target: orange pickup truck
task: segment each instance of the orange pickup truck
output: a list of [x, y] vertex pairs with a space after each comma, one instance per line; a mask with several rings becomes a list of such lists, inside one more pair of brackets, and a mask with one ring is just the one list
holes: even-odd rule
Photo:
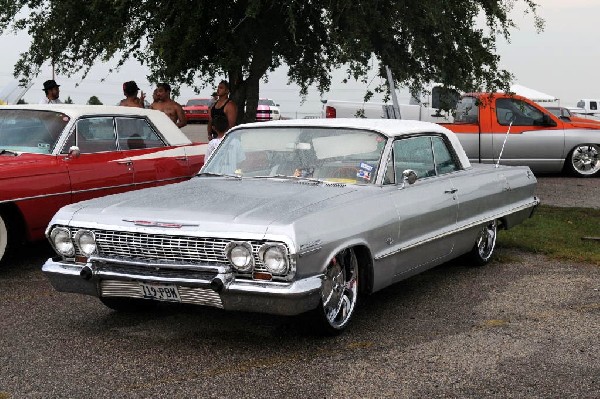
[[454, 122], [441, 124], [456, 133], [471, 162], [496, 163], [501, 155], [501, 163], [511, 165], [528, 165], [534, 172], [547, 173], [554, 173], [566, 171], [580, 177], [588, 177], [600, 174], [600, 124], [588, 121], [584, 122], [557, 117], [541, 106], [524, 97], [501, 93], [472, 93], [461, 96], [456, 105]]

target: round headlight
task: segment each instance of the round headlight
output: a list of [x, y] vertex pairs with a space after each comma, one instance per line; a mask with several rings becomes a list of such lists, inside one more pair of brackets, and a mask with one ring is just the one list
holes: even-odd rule
[[260, 254], [265, 267], [271, 274], [277, 275], [281, 275], [286, 274], [288, 270], [287, 253], [286, 249], [281, 246], [269, 246], [261, 248]]
[[230, 262], [238, 271], [243, 272], [249, 272], [253, 269], [254, 261], [252, 254], [252, 248], [250, 244], [246, 242], [231, 242], [226, 246], [225, 251], [227, 257]]
[[97, 249], [94, 233], [90, 231], [86, 230], [79, 230], [75, 235], [75, 241], [81, 252], [84, 256], [88, 257], [95, 253]]
[[57, 227], [52, 230], [50, 236], [51, 241], [55, 249], [60, 255], [65, 256], [73, 256], [75, 253], [75, 248], [73, 243], [71, 239], [70, 231], [66, 228], [62, 227]]

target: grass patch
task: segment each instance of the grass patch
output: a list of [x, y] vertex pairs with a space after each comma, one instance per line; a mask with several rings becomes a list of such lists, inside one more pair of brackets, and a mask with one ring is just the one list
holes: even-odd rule
[[557, 259], [580, 263], [590, 263], [600, 267], [600, 240], [583, 240], [582, 237], [600, 237], [600, 210], [583, 208], [563, 208], [546, 206], [542, 205], [537, 208], [534, 216], [523, 223], [509, 230], [501, 231], [498, 237], [498, 244], [504, 247], [511, 247], [542, 254]]

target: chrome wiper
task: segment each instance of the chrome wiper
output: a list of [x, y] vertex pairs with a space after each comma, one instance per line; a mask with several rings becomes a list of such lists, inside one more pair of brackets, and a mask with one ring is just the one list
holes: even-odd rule
[[231, 174], [225, 174], [209, 172], [200, 172], [195, 176], [203, 176], [222, 177], [227, 177], [234, 178], [239, 180], [243, 179], [241, 175]]
[[18, 153], [10, 150], [4, 149], [0, 149], [0, 155], [7, 155], [18, 156]]

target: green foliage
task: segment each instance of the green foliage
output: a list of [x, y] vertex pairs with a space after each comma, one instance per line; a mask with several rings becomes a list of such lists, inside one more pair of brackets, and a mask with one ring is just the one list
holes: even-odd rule
[[23, 99], [19, 99], [16, 104], [27, 104], [27, 102]]
[[[103, 105], [103, 104], [99, 99], [97, 96], [91, 96], [87, 102], [87, 105]], [[69, 98], [70, 100], [70, 97]]]
[[66, 100], [63, 102], [66, 104], [73, 104], [73, 101], [69, 95]]
[[[514, 24], [508, 15], [517, 3], [533, 13], [536, 26], [541, 30], [543, 21], [536, 16], [536, 4], [531, 0], [474, 0], [452, 1], [426, 0], [304, 0], [243, 0], [239, 1], [139, 0], [83, 1], [69, 0], [0, 0], [0, 33], [9, 30], [27, 30], [33, 39], [31, 47], [21, 57], [15, 67], [16, 74], [27, 79], [36, 76], [42, 63], [53, 60], [58, 74], [87, 73], [97, 60], [106, 61], [117, 56], [121, 65], [130, 57], [150, 66], [150, 80], [192, 85], [198, 90], [208, 86], [212, 87], [225, 75], [232, 85], [241, 118], [253, 120], [258, 100], [259, 84], [271, 71], [285, 63], [289, 68], [289, 80], [300, 85], [302, 96], [312, 84], [322, 92], [330, 88], [332, 70], [347, 65], [348, 78], [365, 80], [375, 58], [381, 66], [380, 76], [385, 77], [384, 65], [390, 66], [398, 85], [410, 86], [415, 94], [424, 84], [434, 81], [466, 91], [477, 89], [492, 91], [499, 87], [508, 88], [510, 73], [499, 68], [499, 57], [496, 53], [496, 36], [508, 37]], [[485, 26], [479, 26], [479, 15], [485, 16]]]
[[591, 263], [600, 266], [600, 241], [588, 238], [593, 237], [600, 238], [600, 210], [579, 208], [561, 208], [545, 206], [540, 206], [532, 218], [509, 230], [500, 232], [498, 239], [498, 245], [505, 247], [514, 247], [573, 262]]

